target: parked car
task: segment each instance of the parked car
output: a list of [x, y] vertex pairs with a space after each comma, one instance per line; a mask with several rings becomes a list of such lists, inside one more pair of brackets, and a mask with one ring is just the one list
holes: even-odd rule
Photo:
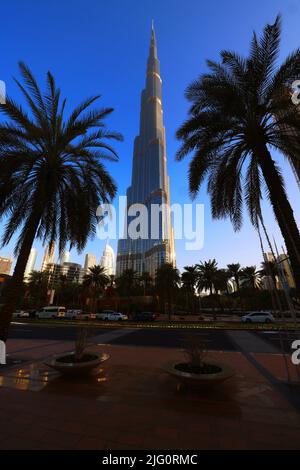
[[256, 311], [258, 312], [252, 312], [245, 315], [241, 317], [242, 322], [249, 323], [253, 322], [254, 323], [271, 323], [275, 321], [275, 319], [273, 315], [269, 312], [262, 312]]
[[152, 312], [138, 312], [133, 316], [133, 320], [136, 321], [155, 321], [156, 317], [156, 314]]
[[56, 318], [64, 318], [65, 316], [65, 307], [61, 306], [48, 306], [46, 307], [45, 307], [40, 311], [36, 313], [36, 317], [39, 319]]
[[29, 318], [29, 316], [30, 316], [28, 311], [21, 310], [17, 310], [17, 311], [13, 313], [13, 318]]
[[109, 313], [108, 320], [111, 321], [121, 321], [128, 320], [128, 316], [125, 314], [119, 312], [115, 312], [110, 314]]
[[116, 313], [112, 310], [103, 310], [103, 311], [99, 313], [95, 313], [95, 318], [98, 320], [104, 320], [104, 321], [108, 320], [109, 315]]
[[74, 319], [83, 320], [89, 320], [91, 317], [91, 313], [89, 312], [85, 312], [80, 309], [68, 309], [65, 313], [65, 317], [63, 318], [70, 319], [76, 320]]
[[128, 316], [119, 312], [116, 312], [112, 310], [105, 310], [100, 313], [96, 313], [96, 319], [98, 319], [106, 321], [119, 321], [128, 320]]

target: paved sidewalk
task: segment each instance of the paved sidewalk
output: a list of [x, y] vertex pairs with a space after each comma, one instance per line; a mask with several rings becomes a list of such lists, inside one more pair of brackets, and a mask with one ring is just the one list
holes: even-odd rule
[[[84, 381], [66, 380], [52, 373], [43, 363], [43, 358], [52, 354], [72, 349], [72, 342], [23, 340], [10, 340], [7, 347], [13, 356], [29, 360], [19, 366], [0, 371], [0, 449], [193, 449], [300, 449], [300, 413], [289, 402], [253, 365], [241, 352], [210, 352], [209, 357], [228, 363], [236, 370], [236, 376], [214, 390], [199, 392], [178, 390], [176, 381], [162, 370], [163, 363], [183, 357], [180, 349], [126, 346], [95, 345], [90, 349], [109, 353], [111, 357], [96, 376]], [[254, 359], [280, 379], [285, 379], [282, 357], [276, 354], [256, 353]], [[296, 379], [295, 367], [290, 365], [290, 373]]]

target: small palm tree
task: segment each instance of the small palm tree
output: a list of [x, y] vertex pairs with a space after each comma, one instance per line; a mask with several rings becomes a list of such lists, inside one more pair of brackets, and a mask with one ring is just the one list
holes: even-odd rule
[[146, 271], [142, 273], [142, 274], [139, 278], [139, 279], [143, 286], [143, 294], [145, 297], [147, 290], [148, 286], [152, 283], [152, 278], [149, 273], [149, 272]]
[[118, 288], [123, 295], [130, 295], [134, 292], [133, 291], [136, 286], [138, 280], [138, 276], [137, 272], [132, 269], [128, 269], [123, 271], [121, 275], [116, 279], [116, 283], [118, 287]]
[[101, 266], [96, 265], [89, 268], [88, 273], [84, 276], [83, 283], [84, 286], [87, 287], [91, 294], [92, 298], [93, 314], [96, 311], [97, 301], [99, 297], [103, 292], [105, 288], [110, 282], [109, 276], [106, 273], [106, 269]]
[[202, 289], [209, 290], [211, 296], [213, 292], [214, 285], [217, 280], [218, 267], [217, 262], [215, 259], [211, 260], [211, 259], [208, 261], [203, 263], [197, 264], [198, 276], [197, 286], [199, 291], [204, 290]]
[[40, 308], [46, 302], [49, 279], [49, 274], [45, 271], [41, 272], [37, 271], [32, 271], [29, 275], [27, 281], [27, 286], [29, 294], [31, 300], [34, 304], [34, 306]]
[[17, 260], [12, 278], [5, 292], [6, 302], [0, 313], [0, 339], [6, 339], [11, 318], [18, 299], [26, 265], [33, 242], [36, 237], [52, 246], [57, 240], [61, 254], [67, 243], [81, 251], [84, 247], [89, 236], [95, 234], [98, 221], [96, 211], [100, 203], [110, 203], [116, 193], [116, 185], [102, 163], [104, 158], [117, 162], [117, 154], [106, 141], [110, 139], [121, 140], [120, 134], [106, 130], [103, 120], [114, 110], [110, 108], [87, 110], [99, 97], [91, 97], [77, 107], [66, 117], [65, 108], [66, 100], [62, 100], [60, 92], [51, 73], [47, 73], [47, 91], [43, 94], [29, 68], [20, 62], [20, 70], [24, 83], [16, 81], [27, 102], [29, 114], [9, 97], [0, 109], [9, 120], [0, 124], [0, 219], [7, 217], [6, 227], [2, 239], [2, 246], [8, 244], [15, 232], [19, 230], [19, 237], [15, 249]]
[[174, 298], [174, 293], [178, 288], [180, 280], [180, 275], [178, 270], [172, 264], [168, 263], [164, 263], [156, 270], [156, 274], [155, 278], [156, 288], [159, 295], [163, 300], [165, 305], [165, 300], [167, 301], [168, 307], [168, 315], [170, 321], [172, 310], [172, 306]]
[[222, 293], [220, 292], [225, 292], [229, 295], [228, 282], [231, 277], [231, 274], [225, 269], [218, 269], [218, 271], [217, 271], [214, 283], [214, 286], [217, 292]]
[[269, 260], [265, 260], [267, 261], [262, 262], [260, 271], [259, 271], [261, 276], [270, 276], [272, 280], [273, 288], [273, 289], [277, 289], [277, 278], [279, 277], [280, 273], [278, 265], [276, 261]]
[[299, 165], [300, 145], [300, 128], [299, 109], [291, 102], [291, 84], [300, 77], [300, 48], [290, 54], [280, 67], [276, 69], [276, 61], [278, 56], [281, 30], [281, 19], [277, 17], [274, 25], [267, 25], [260, 40], [254, 33], [251, 44], [249, 57], [243, 58], [234, 52], [221, 51], [221, 63], [207, 61], [210, 72], [202, 75], [187, 88], [186, 95], [191, 104], [188, 119], [177, 132], [177, 137], [184, 142], [177, 154], [177, 159], [181, 161], [189, 152], [194, 152], [189, 169], [189, 186], [191, 195], [195, 197], [205, 179], [208, 178], [208, 191], [211, 199], [212, 217], [217, 218], [230, 217], [235, 230], [240, 230], [242, 223], [242, 205], [244, 200], [248, 209], [252, 223], [257, 227], [261, 214], [261, 200], [265, 184], [268, 196], [287, 248], [297, 287], [300, 290], [300, 236], [291, 205], [288, 199], [279, 167], [272, 157], [271, 150], [276, 149], [292, 162]]
[[187, 299], [189, 299], [192, 307], [192, 311], [194, 312], [194, 298], [198, 277], [198, 272], [197, 267], [198, 266], [195, 265], [191, 266], [186, 266], [184, 267], [184, 271], [181, 276], [181, 281], [183, 286], [186, 291], [187, 295]]
[[250, 266], [243, 268], [241, 276], [243, 286], [252, 288], [253, 289], [259, 289], [261, 286], [261, 276], [260, 271], [256, 270], [256, 266]]
[[239, 263], [232, 263], [227, 265], [228, 271], [228, 272], [230, 275], [230, 277], [233, 277], [236, 285], [237, 290], [241, 289], [240, 288], [240, 279], [242, 271], [241, 266]]

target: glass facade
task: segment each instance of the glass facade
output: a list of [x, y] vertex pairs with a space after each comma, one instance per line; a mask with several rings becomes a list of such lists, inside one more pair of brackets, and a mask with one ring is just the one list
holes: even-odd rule
[[[128, 217], [125, 229], [124, 238], [119, 240], [116, 272], [117, 276], [127, 269], [133, 269], [140, 274], [147, 270], [153, 277], [158, 266], [165, 262], [175, 263], [175, 256], [173, 232], [171, 225], [169, 179], [167, 172], [165, 129], [163, 125], [162, 96], [162, 81], [160, 77], [160, 65], [157, 55], [157, 50], [155, 34], [152, 28], [150, 51], [147, 66], [146, 85], [141, 95], [141, 106], [139, 135], [135, 138], [134, 147], [131, 185], [127, 190], [127, 200], [128, 208], [135, 203], [144, 204], [148, 210], [148, 228], [144, 227], [140, 228], [142, 234], [140, 238], [132, 239], [128, 233], [128, 226], [135, 216]], [[165, 212], [160, 211], [157, 226], [153, 227], [151, 216], [151, 209], [155, 204], [160, 206], [164, 204], [166, 208]]]

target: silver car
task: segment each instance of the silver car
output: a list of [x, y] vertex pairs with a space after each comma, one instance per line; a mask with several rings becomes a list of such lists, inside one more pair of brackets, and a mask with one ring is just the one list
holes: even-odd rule
[[245, 315], [241, 318], [242, 322], [249, 323], [271, 323], [275, 321], [275, 319], [273, 315], [269, 312], [262, 312], [258, 311], [256, 312], [252, 312], [246, 315]]

